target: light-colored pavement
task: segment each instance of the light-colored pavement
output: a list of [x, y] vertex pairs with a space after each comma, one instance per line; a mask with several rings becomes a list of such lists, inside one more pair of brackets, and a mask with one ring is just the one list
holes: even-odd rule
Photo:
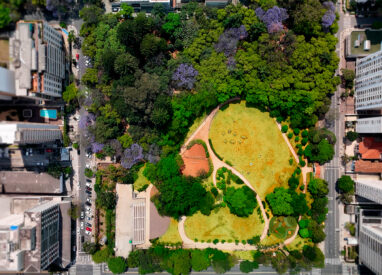
[[[195, 139], [201, 139], [206, 143], [209, 154], [211, 158], [214, 169], [213, 173], [213, 182], [216, 187], [216, 174], [218, 169], [222, 167], [229, 169], [234, 173], [252, 190], [256, 193], [256, 199], [261, 210], [265, 225], [260, 239], [263, 240], [267, 235], [269, 227], [269, 220], [267, 216], [261, 200], [255, 189], [243, 175], [234, 168], [217, 158], [210, 146], [209, 141], [209, 131], [213, 120], [218, 111], [223, 104], [221, 104], [208, 115], [201, 124], [189, 138], [181, 148], [181, 155], [185, 152], [189, 143]], [[225, 244], [220, 243], [216, 244], [196, 242], [188, 238], [184, 229], [184, 223], [187, 217], [182, 217], [178, 225], [178, 230], [183, 242], [183, 246], [189, 248], [198, 248], [202, 249], [207, 247], [211, 247], [226, 250], [253, 250], [258, 248], [249, 244], [243, 245], [244, 244], [224, 243]], [[282, 135], [297, 163], [299, 163], [299, 159], [289, 140], [285, 134]], [[307, 188], [306, 178], [306, 174], [312, 171], [312, 169], [308, 167], [303, 167], [302, 170], [303, 180], [305, 187], [303, 193], [305, 193]], [[291, 237], [286, 240], [279, 246], [290, 244], [296, 238], [298, 231], [298, 224], [295, 232]], [[276, 123], [278, 127], [281, 132], [281, 124]], [[229, 101], [230, 102], [237, 100], [237, 98]]]
[[130, 242], [133, 236], [133, 215], [132, 211], [133, 207], [131, 197], [132, 189], [132, 185], [128, 184], [117, 184], [116, 187], [117, 198], [116, 213], [116, 222], [115, 245], [116, 249], [115, 254], [117, 256], [121, 256], [127, 258], [129, 254], [132, 250], [132, 245]]

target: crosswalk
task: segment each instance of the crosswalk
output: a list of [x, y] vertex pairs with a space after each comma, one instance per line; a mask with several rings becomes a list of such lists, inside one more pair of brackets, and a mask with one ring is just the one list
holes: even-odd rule
[[77, 264], [93, 264], [93, 262], [91, 256], [92, 255], [86, 254], [79, 254], [78, 256], [77, 254], [76, 260]]
[[351, 18], [350, 16], [346, 14], [345, 16], [344, 14], [344, 28], [345, 30], [351, 28], [355, 27], [353, 26], [352, 25]]

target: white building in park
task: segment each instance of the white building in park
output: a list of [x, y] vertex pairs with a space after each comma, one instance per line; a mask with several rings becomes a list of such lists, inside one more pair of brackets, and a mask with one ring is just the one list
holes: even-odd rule
[[357, 60], [356, 65], [355, 93], [355, 107], [356, 111], [365, 110], [377, 110], [382, 108], [382, 51], [379, 51]]
[[382, 116], [377, 117], [363, 118], [357, 120], [356, 128], [356, 132], [358, 133], [365, 134], [371, 133], [370, 134], [376, 133], [374, 134], [381, 133], [382, 133]]

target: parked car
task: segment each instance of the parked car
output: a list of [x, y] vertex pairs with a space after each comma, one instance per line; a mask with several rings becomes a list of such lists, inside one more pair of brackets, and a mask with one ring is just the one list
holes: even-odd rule
[[84, 236], [81, 236], [81, 243], [84, 243]]
[[92, 188], [87, 186], [86, 189], [87, 191], [91, 192], [92, 190]]
[[92, 185], [88, 182], [86, 182], [86, 185], [89, 189], [91, 186]]
[[86, 211], [86, 216], [88, 217], [92, 217], [92, 213], [90, 211]]
[[86, 179], [86, 182], [92, 183], [91, 179]]
[[80, 215], [80, 218], [83, 219], [84, 219], [84, 212], [82, 211]]
[[84, 222], [81, 222], [80, 225], [81, 230], [85, 229], [84, 228]]
[[87, 163], [85, 166], [86, 166], [86, 168], [90, 169], [91, 165], [90, 167], [90, 164]]
[[78, 226], [77, 231], [78, 236], [80, 233], [80, 228]]
[[87, 190], [84, 191], [88, 194], [89, 197], [91, 197], [91, 191]]
[[86, 223], [86, 226], [91, 228], [93, 226], [89, 223]]
[[91, 217], [87, 216], [86, 219], [88, 221], [92, 221]]
[[86, 231], [90, 231], [91, 233], [92, 229], [90, 227], [86, 227]]
[[91, 202], [92, 202], [90, 198], [88, 198], [86, 199], [88, 203], [90, 203], [91, 206]]
[[90, 236], [91, 235], [91, 231], [85, 231], [86, 234]]
[[91, 212], [91, 208], [88, 206], [85, 207], [86, 211], [87, 211]]

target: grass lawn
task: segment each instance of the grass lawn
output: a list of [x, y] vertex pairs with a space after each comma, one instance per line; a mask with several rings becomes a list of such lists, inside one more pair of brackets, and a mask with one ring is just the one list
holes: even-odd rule
[[281, 243], [285, 240], [277, 238], [275, 235], [272, 234], [268, 236], [261, 241], [260, 244], [268, 246], [270, 246]]
[[150, 183], [147, 178], [143, 175], [143, 172], [145, 168], [145, 166], [142, 166], [138, 172], [138, 177], [136, 181], [134, 183], [134, 190], [140, 191], [145, 186], [149, 186], [150, 184]]
[[[382, 39], [382, 31], [374, 30], [367, 30], [363, 31], [353, 31], [351, 34], [351, 53], [352, 55], [365, 54], [370, 54], [380, 50], [380, 43]], [[370, 40], [370, 45], [371, 43], [370, 49], [369, 51], [365, 51], [363, 50], [364, 46], [364, 41], [366, 40]], [[357, 38], [359, 37], [361, 41], [360, 47], [356, 48], [354, 46], [354, 41], [359, 39]]]
[[246, 260], [253, 261], [254, 259], [253, 254], [254, 256], [255, 251], [250, 250], [246, 251], [241, 250], [238, 250], [234, 251], [223, 251], [232, 255], [236, 256], [238, 259], [242, 260]]
[[293, 217], [284, 217], [280, 216], [282, 217], [273, 217], [270, 221], [269, 232], [274, 235], [279, 239], [286, 239], [292, 236], [296, 228], [297, 224], [296, 219]]
[[262, 112], [256, 108], [246, 107], [244, 100], [241, 103], [231, 104], [224, 110], [220, 110], [214, 119], [211, 126], [209, 136], [216, 151], [225, 160], [231, 162], [234, 166], [243, 176], [247, 178], [263, 200], [265, 199], [265, 195], [273, 191], [274, 188], [281, 186], [287, 187], [287, 181], [297, 166], [295, 162], [290, 166], [289, 161], [292, 156], [275, 122], [267, 112]]
[[310, 240], [310, 239], [300, 237], [298, 234], [295, 239], [294, 239], [292, 243], [289, 244], [285, 247], [289, 250], [302, 250], [304, 245], [310, 245], [313, 243]]
[[159, 238], [159, 242], [170, 243], [182, 243], [182, 240], [179, 234], [178, 229], [178, 221], [172, 218], [171, 219], [170, 224], [165, 234], [163, 235]]
[[231, 239], [233, 243], [236, 240], [247, 240], [257, 235], [261, 235], [264, 227], [260, 220], [259, 216], [255, 208], [253, 214], [246, 218], [242, 218], [231, 214], [228, 207], [217, 209], [217, 212], [213, 211], [211, 212], [210, 216], [205, 216], [199, 212], [190, 217], [188, 217], [185, 223], [185, 231], [188, 237], [193, 240], [198, 238], [198, 241], [204, 240], [205, 241], [217, 239], [227, 241]]

